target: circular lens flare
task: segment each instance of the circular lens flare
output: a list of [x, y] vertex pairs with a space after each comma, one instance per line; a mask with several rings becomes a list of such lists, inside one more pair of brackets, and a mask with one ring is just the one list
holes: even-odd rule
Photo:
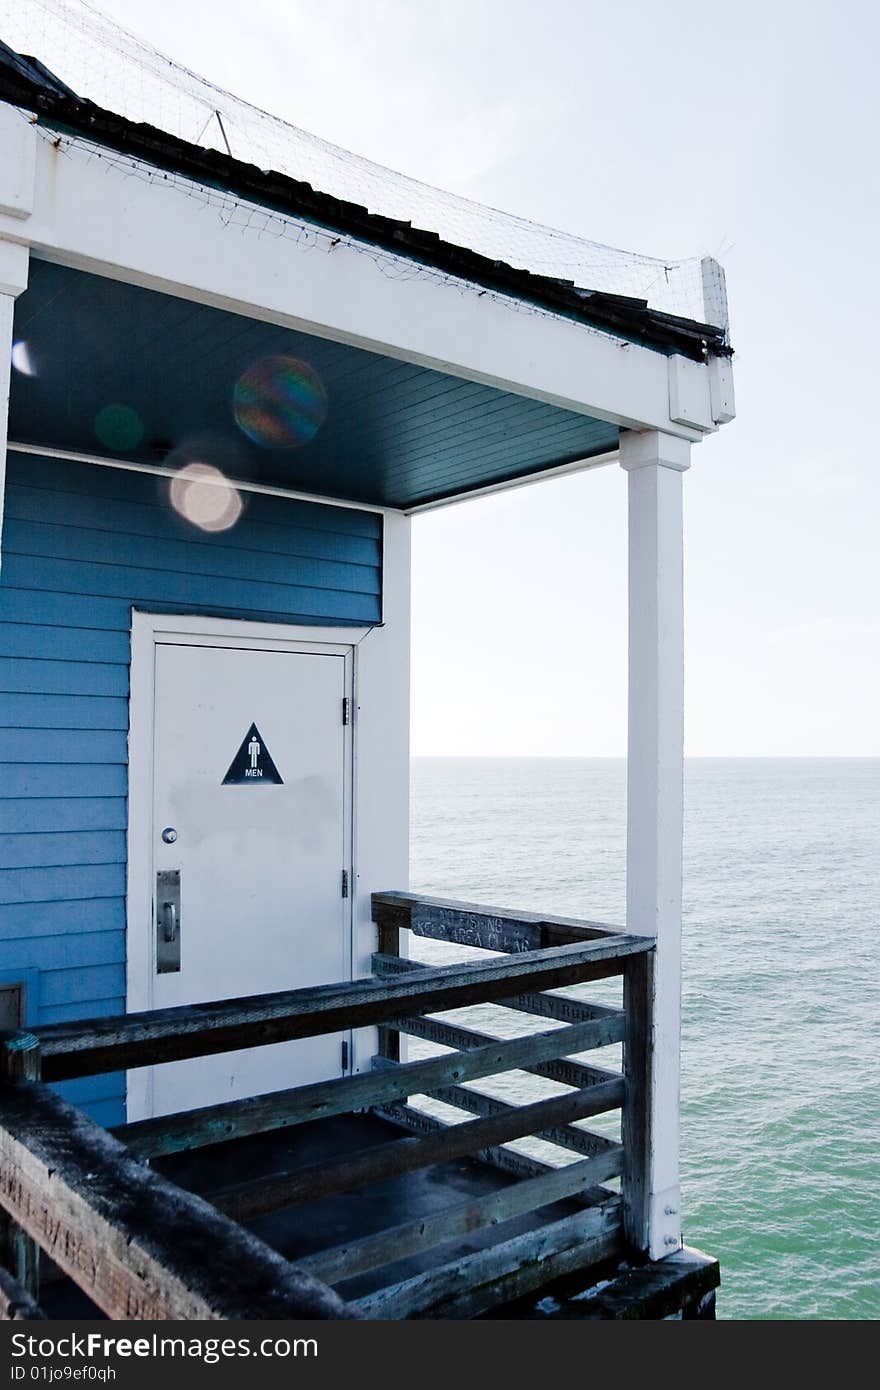
[[220, 532], [230, 529], [238, 521], [243, 509], [241, 496], [219, 469], [207, 464], [195, 462], [184, 466], [172, 480], [170, 491], [172, 504], [177, 512], [192, 524], [207, 532]]
[[94, 421], [95, 433], [102, 444], [109, 449], [125, 452], [136, 448], [144, 437], [144, 425], [138, 412], [128, 405], [113, 402], [102, 408], [97, 414]]
[[292, 357], [272, 356], [259, 361], [245, 371], [235, 385], [233, 403], [236, 423], [245, 435], [260, 447], [291, 449], [307, 444], [316, 436], [327, 417], [327, 395], [321, 380], [308, 363]]
[[12, 366], [22, 375], [32, 378], [37, 372], [27, 343], [21, 339], [13, 344], [11, 355]]

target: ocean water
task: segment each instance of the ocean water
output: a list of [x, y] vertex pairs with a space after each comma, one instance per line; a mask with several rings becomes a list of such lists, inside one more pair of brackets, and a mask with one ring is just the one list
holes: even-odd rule
[[[733, 1319], [863, 1319], [880, 1317], [880, 759], [699, 760], [687, 762], [684, 896], [682, 1177], [685, 1240], [720, 1258], [723, 1281], [718, 1316]], [[412, 888], [429, 894], [622, 923], [624, 919], [625, 763], [614, 759], [415, 759], [413, 767]], [[419, 943], [421, 955], [438, 959], [435, 943]]]

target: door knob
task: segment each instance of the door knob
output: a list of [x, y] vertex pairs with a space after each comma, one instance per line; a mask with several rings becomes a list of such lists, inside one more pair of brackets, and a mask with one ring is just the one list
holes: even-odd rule
[[161, 835], [162, 841], [166, 844], [174, 844], [177, 840], [178, 834], [175, 828], [171, 827], [167, 827], [162, 830]]

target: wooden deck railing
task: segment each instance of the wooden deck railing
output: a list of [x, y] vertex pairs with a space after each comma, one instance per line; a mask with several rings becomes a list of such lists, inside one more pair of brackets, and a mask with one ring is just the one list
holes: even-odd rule
[[[0, 1282], [0, 1316], [27, 1316], [38, 1287], [37, 1245], [112, 1318], [469, 1316], [618, 1253], [636, 1224], [646, 1132], [647, 1004], [652, 942], [597, 924], [508, 913], [398, 894], [374, 897], [379, 946], [372, 978], [322, 987], [48, 1027], [6, 1036], [0, 1054], [0, 1205], [9, 1219], [8, 1246], [14, 1279]], [[123, 1126], [108, 1134], [58, 1097], [45, 1083], [365, 1027], [379, 1027], [380, 1052], [371, 1071]], [[289, 1263], [237, 1223], [463, 1156], [481, 1159], [520, 1179], [442, 1211]], [[180, 1189], [148, 1167], [151, 1158], [369, 1108], [400, 1127], [400, 1136], [339, 1158], [227, 1187], [204, 1200]], [[357, 1302], [343, 1303], [330, 1286], [483, 1228], [490, 1229], [565, 1200], [576, 1203], [567, 1213], [451, 1263], [442, 1258], [426, 1273], [387, 1285]], [[433, 1015], [485, 1002], [531, 1015], [539, 1024], [529, 1035], [502, 1038]], [[460, 964], [419, 966], [399, 954], [401, 930], [502, 953]], [[566, 1092], [516, 1105], [475, 1090], [467, 1084], [517, 1069], [563, 1084]], [[616, 975], [624, 977], [624, 1008], [613, 1008], [548, 992]], [[580, 1053], [623, 1041], [624, 1074], [574, 1060]], [[410, 1098], [427, 1094], [473, 1117], [450, 1125], [409, 1105]], [[623, 1111], [622, 1143], [581, 1127], [582, 1120], [617, 1108]], [[400, 1062], [400, 1036], [412, 1035], [452, 1050], [417, 1061]], [[545, 1163], [506, 1146], [531, 1135], [557, 1147], [563, 1164]], [[622, 1198], [600, 1185], [622, 1175]]]

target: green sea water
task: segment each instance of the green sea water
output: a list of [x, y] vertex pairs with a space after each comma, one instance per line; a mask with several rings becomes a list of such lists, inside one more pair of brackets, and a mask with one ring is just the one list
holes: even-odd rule
[[[880, 760], [705, 760], [687, 762], [684, 896], [682, 1173], [685, 1240], [720, 1258], [723, 1279], [718, 1316], [733, 1319], [864, 1319], [880, 1317]], [[622, 923], [624, 918], [625, 764], [614, 759], [415, 759], [413, 767], [412, 887], [426, 893]]]

